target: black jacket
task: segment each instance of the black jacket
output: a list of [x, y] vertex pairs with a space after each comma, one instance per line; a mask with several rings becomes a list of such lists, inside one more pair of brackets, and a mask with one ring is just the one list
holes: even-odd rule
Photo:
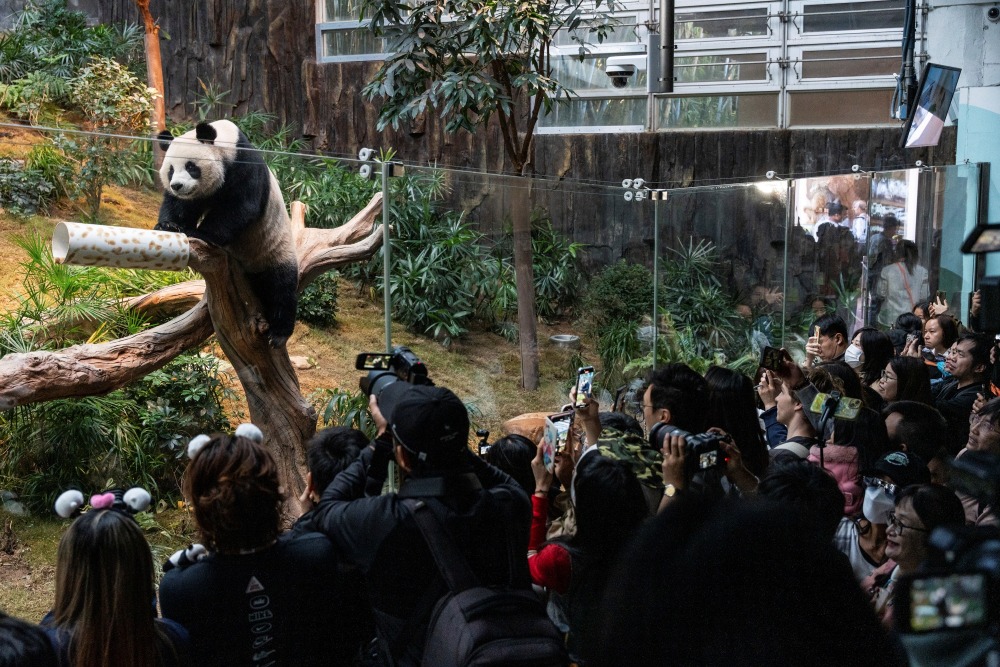
[[[369, 456], [364, 456], [338, 475], [325, 491], [312, 517], [312, 524], [331, 538], [348, 561], [357, 565], [364, 573], [380, 639], [386, 647], [405, 645], [405, 651], [396, 659], [399, 665], [419, 664], [424, 633], [432, 605], [446, 591], [432, 556], [403, 499], [420, 497], [451, 533], [483, 585], [530, 588], [526, 557], [531, 511], [528, 497], [512, 478], [469, 452], [465, 469], [447, 475], [406, 478], [397, 494], [365, 497], [365, 489], [369, 474], [377, 478], [381, 471], [368, 471]], [[407, 627], [407, 619], [419, 617]]]
[[966, 445], [968, 438], [970, 425], [969, 421], [973, 403], [975, 402], [977, 394], [984, 391], [983, 384], [978, 382], [959, 388], [957, 379], [952, 378], [939, 383], [932, 387], [932, 394], [935, 402], [935, 406], [949, 424], [949, 441], [946, 446], [953, 456]]

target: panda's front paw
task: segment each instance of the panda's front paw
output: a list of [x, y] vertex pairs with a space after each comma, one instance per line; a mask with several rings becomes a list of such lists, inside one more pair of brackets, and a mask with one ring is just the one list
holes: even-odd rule
[[163, 231], [179, 233], [183, 233], [183, 229], [178, 225], [172, 222], [166, 221], [159, 221], [153, 230], [159, 231]]
[[289, 338], [288, 336], [269, 336], [268, 339], [269, 343], [272, 348], [279, 349], [284, 348]]

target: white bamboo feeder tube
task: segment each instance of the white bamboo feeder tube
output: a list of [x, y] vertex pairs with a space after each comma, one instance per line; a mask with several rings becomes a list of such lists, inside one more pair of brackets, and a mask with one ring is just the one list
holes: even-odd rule
[[190, 250], [187, 235], [180, 233], [70, 222], [59, 222], [54, 229], [52, 243], [53, 260], [59, 264], [176, 271], [184, 270], [188, 265]]

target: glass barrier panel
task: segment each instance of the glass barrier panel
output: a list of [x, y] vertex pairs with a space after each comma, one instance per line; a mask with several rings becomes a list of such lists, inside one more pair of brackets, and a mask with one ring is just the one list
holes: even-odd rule
[[787, 324], [797, 322], [809, 307], [809, 296], [796, 281], [786, 281], [786, 226], [788, 189], [785, 181], [767, 181], [759, 183], [671, 191], [666, 202], [659, 203], [657, 226], [658, 330], [665, 339], [658, 358], [661, 363], [687, 358], [701, 360], [690, 365], [719, 363], [736, 364], [752, 373], [756, 368], [761, 348], [768, 345], [780, 346], [785, 337], [795, 332]]
[[328, 22], [355, 19], [359, 19], [361, 15], [361, 2], [358, 0], [325, 0], [324, 7], [324, 21]]
[[[625, 85], [616, 86], [606, 72], [607, 55], [587, 56], [582, 59], [574, 56], [558, 56], [553, 59], [553, 77], [561, 82], [565, 87], [578, 93], [591, 90], [616, 91], [615, 95], [640, 92], [645, 93], [647, 76], [646, 70], [638, 68], [630, 77], [624, 79]], [[645, 54], [635, 54], [631, 56], [638, 61], [645, 61]], [[639, 122], [640, 126], [646, 121], [643, 117]], [[621, 78], [615, 80], [621, 82]]]
[[[601, 46], [618, 43], [634, 44], [640, 41], [636, 34], [637, 21], [635, 15], [629, 16], [616, 16], [618, 23], [609, 32], [600, 44]], [[598, 45], [596, 38], [588, 29], [581, 28], [576, 30], [562, 29], [555, 32], [553, 42], [554, 46], [573, 47], [583, 44]]]
[[679, 12], [675, 13], [675, 40], [695, 40], [711, 38], [755, 37], [768, 35], [767, 12], [766, 6], [748, 9], [717, 11]]

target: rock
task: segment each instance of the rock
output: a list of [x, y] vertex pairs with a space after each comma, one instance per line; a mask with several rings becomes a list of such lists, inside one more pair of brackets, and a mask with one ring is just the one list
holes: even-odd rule
[[303, 356], [290, 356], [289, 359], [291, 363], [296, 370], [308, 370], [312, 368], [316, 365], [313, 359]]
[[3, 503], [3, 510], [14, 516], [28, 516], [29, 513], [26, 507], [20, 503], [14, 500], [5, 500]]
[[15, 500], [19, 497], [17, 494], [11, 491], [7, 490], [0, 490], [0, 501]]

